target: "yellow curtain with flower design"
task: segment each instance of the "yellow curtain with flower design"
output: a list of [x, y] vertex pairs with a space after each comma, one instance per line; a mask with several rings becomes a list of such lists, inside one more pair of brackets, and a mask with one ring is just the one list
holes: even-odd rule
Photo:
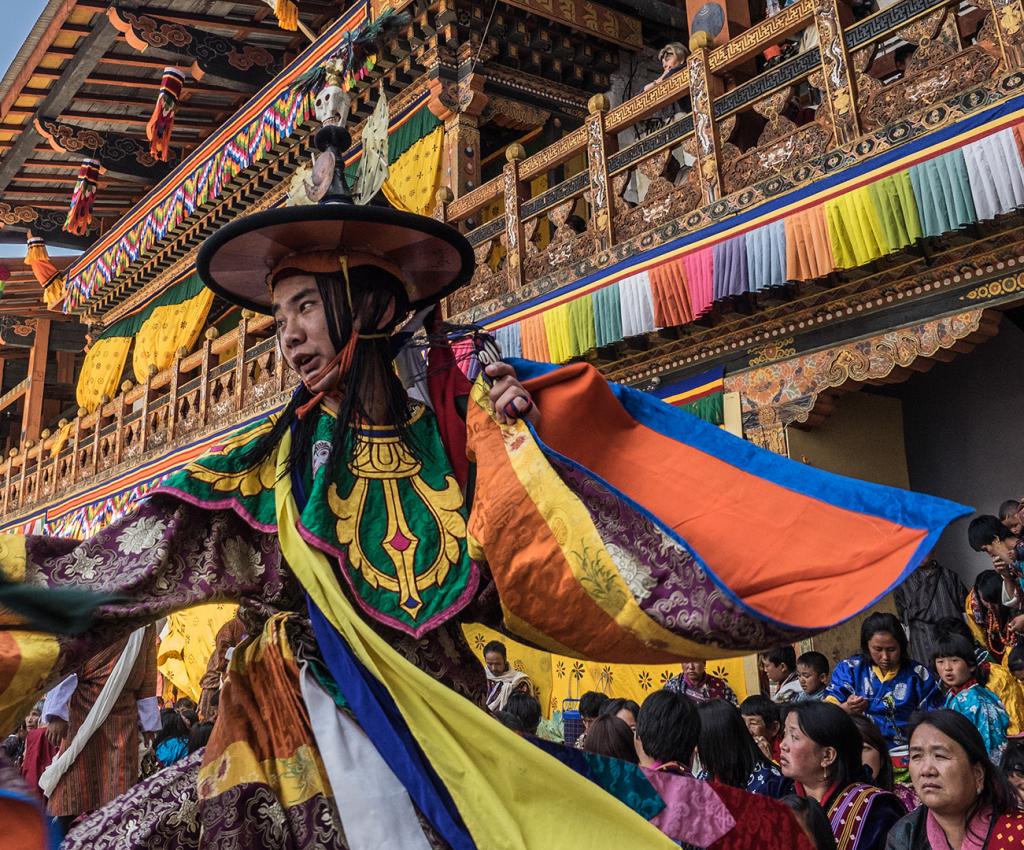
[[127, 357], [132, 338], [115, 336], [97, 340], [87, 353], [76, 388], [77, 403], [91, 413], [99, 406], [103, 397], [112, 398], [116, 391]]
[[138, 331], [133, 357], [133, 371], [138, 382], [144, 382], [148, 375], [150, 365], [155, 365], [158, 371], [168, 368], [172, 363], [179, 348], [191, 349], [195, 344], [204, 325], [214, 297], [213, 291], [203, 287], [197, 294], [180, 303], [155, 307]]
[[[561, 712], [564, 699], [577, 699], [586, 691], [599, 691], [615, 698], [629, 699], [641, 704], [650, 693], [661, 688], [670, 677], [681, 672], [681, 664], [653, 665], [611, 664], [583, 661], [546, 652], [523, 645], [498, 632], [478, 624], [463, 625], [463, 632], [475, 654], [483, 665], [483, 648], [491, 640], [501, 641], [507, 648], [509, 665], [529, 676], [535, 687], [545, 717], [550, 719], [555, 712]], [[748, 695], [742, 657], [707, 662], [707, 672], [725, 680], [741, 702]]]
[[236, 605], [215, 603], [196, 606], [170, 615], [166, 630], [161, 638], [157, 660], [157, 668], [163, 677], [175, 687], [181, 695], [187, 696], [198, 703], [201, 695], [200, 681], [205, 673], [216, 643], [216, 636], [221, 627], [233, 618], [237, 609]]
[[383, 194], [395, 208], [428, 216], [432, 215], [436, 200], [436, 193], [440, 185], [444, 134], [444, 127], [440, 125], [416, 142], [389, 166], [389, 175], [382, 187]]

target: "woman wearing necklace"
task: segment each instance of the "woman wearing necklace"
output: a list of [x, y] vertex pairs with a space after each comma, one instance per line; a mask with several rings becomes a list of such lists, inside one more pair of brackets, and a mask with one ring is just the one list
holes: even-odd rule
[[1017, 812], [1016, 795], [1000, 770], [989, 760], [984, 742], [977, 730], [963, 715], [944, 709], [924, 715], [910, 731], [910, 774], [922, 806], [899, 821], [890, 832], [886, 850], [1013, 850], [1024, 846], [1024, 813]]

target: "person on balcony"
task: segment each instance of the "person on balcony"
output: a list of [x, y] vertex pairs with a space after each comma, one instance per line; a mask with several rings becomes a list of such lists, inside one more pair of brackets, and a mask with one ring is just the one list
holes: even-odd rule
[[[82, 636], [58, 640], [15, 626], [0, 647], [0, 724], [8, 723], [43, 686], [80, 666], [90, 653], [140, 625], [198, 602], [237, 599], [248, 638], [234, 650], [192, 799], [198, 799], [204, 847], [240, 846], [458, 848], [504, 846], [512, 822], [526, 848], [670, 847], [691, 837], [691, 823], [672, 820], [663, 836], [648, 820], [695, 785], [632, 770], [627, 805], [615, 805], [572, 751], [546, 750], [512, 733], [482, 710], [487, 682], [461, 631], [461, 621], [502, 625], [542, 647], [619, 663], [732, 655], [794, 642], [850, 617], [898, 581], [930, 540], [965, 509], [948, 502], [833, 476], [771, 454], [637, 391], [608, 384], [592, 366], [502, 362], [491, 340], [475, 330], [440, 323], [434, 306], [473, 275], [473, 249], [460, 233], [438, 221], [378, 206], [358, 207], [346, 201], [340, 160], [327, 203], [269, 210], [233, 221], [204, 244], [197, 263], [207, 285], [237, 305], [273, 315], [282, 357], [300, 381], [284, 409], [240, 430], [172, 476], [132, 513], [85, 541], [14, 535], [0, 537], [2, 577], [43, 587], [73, 585], [113, 595]], [[73, 830], [65, 847], [128, 847], [131, 814], [116, 801]], [[802, 846], [791, 814], [779, 804], [755, 801], [763, 815], [765, 849]], [[182, 823], [180, 799], [164, 809], [154, 798], [150, 836], [173, 829], [178, 842], [199, 841]], [[456, 365], [450, 342], [470, 338], [483, 371], [473, 385]], [[192, 756], [151, 778], [158, 784], [195, 775]], [[412, 345], [421, 371], [397, 376], [393, 358]], [[795, 590], [816, 601], [813, 611], [791, 604]], [[714, 846], [730, 848], [735, 823]]]

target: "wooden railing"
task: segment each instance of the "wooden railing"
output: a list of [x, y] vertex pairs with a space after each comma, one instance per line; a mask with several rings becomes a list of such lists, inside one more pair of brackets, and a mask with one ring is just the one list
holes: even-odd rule
[[[463, 228], [474, 247], [479, 266], [471, 284], [448, 299], [449, 314], [464, 314], [499, 297], [514, 303], [523, 287], [669, 225], [675, 234], [697, 229], [771, 195], [855, 163], [932, 126], [928, 117], [911, 126], [906, 116], [935, 113], [934, 126], [942, 126], [942, 111], [952, 97], [980, 97], [1024, 67], [1024, 30], [1013, 23], [1024, 18], [1020, 0], [981, 0], [977, 8], [962, 0], [904, 0], [857, 23], [849, 23], [834, 0], [801, 0], [725, 45], [711, 49], [697, 40], [687, 68], [612, 110], [603, 95], [593, 97], [585, 124], [529, 158], [518, 144], [508, 147], [503, 173], [458, 199], [441, 189], [436, 215]], [[141, 386], [124, 385], [119, 396], [67, 425], [65, 444], [54, 454], [58, 434], [45, 433], [39, 444], [24, 444], [0, 465], [0, 517], [23, 515], [100, 477], [111, 476], [153, 454], [187, 442], [269, 406], [297, 380], [279, 360], [269, 318], [246, 314], [237, 328], [219, 338], [210, 330], [197, 352], [181, 352], [169, 369], [150, 375]], [[773, 68], [738, 84], [734, 80], [762, 50], [811, 28], [820, 42]], [[900, 45], [911, 50], [903, 76], [896, 76], [894, 58]], [[547, 174], [549, 188], [533, 194], [530, 183]], [[739, 126], [761, 128], [744, 139]], [[804, 114], [786, 111], [796, 101]]]
[[[601, 94], [591, 99], [585, 124], [529, 158], [518, 144], [508, 147], [503, 173], [456, 200], [445, 188], [439, 192], [436, 216], [461, 227], [473, 245], [479, 266], [471, 284], [448, 299], [448, 313], [474, 319], [473, 307], [497, 300], [510, 305], [525, 285], [571, 268], [670, 223], [678, 235], [708, 225], [756, 201], [856, 163], [906, 139], [904, 119], [942, 105], [951, 98], [1024, 67], [1024, 30], [1013, 25], [1013, 14], [992, 15], [989, 0], [973, 5], [963, 0], [904, 0], [854, 24], [845, 6], [832, 0], [800, 0], [728, 43], [710, 50], [697, 34], [687, 68], [612, 110]], [[738, 84], [734, 80], [764, 48], [798, 37], [805, 49], [778, 65]], [[545, 173], [553, 186], [532, 195], [531, 182]], [[1020, 0], [995, 5], [1020, 15]], [[893, 131], [881, 144], [871, 139], [884, 129]], [[906, 63], [901, 77], [896, 60]]]
[[20, 452], [13, 450], [0, 469], [0, 514], [20, 513], [34, 504], [46, 504], [98, 476], [113, 474], [117, 467], [137, 465], [149, 454], [170, 449], [267, 407], [293, 385], [297, 378], [280, 360], [275, 339], [267, 335], [273, 324], [269, 316], [254, 316], [246, 310], [237, 327], [220, 338], [210, 329], [197, 352], [179, 351], [171, 367], [159, 373], [154, 368], [142, 385], [123, 384], [121, 393], [90, 414], [80, 408], [78, 417], [53, 433], [45, 432], [39, 444], [27, 443]]

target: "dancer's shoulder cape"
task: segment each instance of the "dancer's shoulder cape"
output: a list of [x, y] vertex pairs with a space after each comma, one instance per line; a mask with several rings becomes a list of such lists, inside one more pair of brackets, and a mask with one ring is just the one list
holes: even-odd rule
[[[667, 661], [684, 657], [718, 657], [798, 640], [842, 622], [875, 603], [913, 570], [947, 523], [967, 510], [944, 500], [833, 475], [774, 455], [642, 393], [607, 383], [590, 365], [561, 367], [513, 361], [543, 414], [539, 428], [495, 423], [483, 380], [463, 389], [471, 397], [462, 440], [452, 438], [449, 390], [432, 392], [432, 410], [418, 406], [411, 428], [415, 458], [390, 429], [366, 429], [360, 434], [358, 455], [328, 480], [326, 472], [333, 420], [323, 413], [314, 438], [311, 463], [299, 484], [306, 491], [298, 529], [307, 542], [337, 559], [339, 574], [366, 615], [417, 636], [461, 612], [478, 588], [477, 562], [487, 561], [499, 589], [507, 626], [530, 640], [568, 654], [619, 662]], [[274, 493], [278, 455], [253, 464], [247, 449], [273, 425], [268, 419], [232, 436], [223, 446], [170, 478], [161, 489], [207, 509], [231, 508], [257, 530], [277, 531]], [[460, 466], [467, 455], [476, 467], [471, 513], [467, 508]]]

